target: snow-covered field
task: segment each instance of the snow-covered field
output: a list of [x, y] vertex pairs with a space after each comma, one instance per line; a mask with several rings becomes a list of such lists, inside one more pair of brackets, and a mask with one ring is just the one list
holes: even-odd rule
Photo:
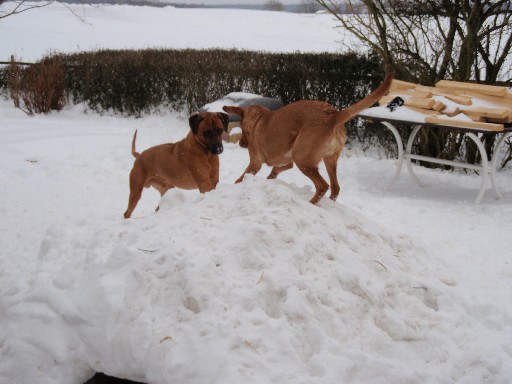
[[[418, 169], [417, 174], [431, 185], [421, 189], [404, 173], [391, 191], [384, 188], [394, 170], [395, 161], [365, 157], [356, 148], [346, 152], [340, 160], [339, 178], [343, 189], [336, 204], [325, 198], [317, 207], [307, 203], [313, 192], [312, 184], [296, 168], [282, 174], [278, 180], [265, 180], [267, 169], [237, 185], [232, 184], [249, 163], [246, 150], [228, 143], [221, 157], [221, 181], [216, 190], [201, 196], [197, 191], [170, 190], [161, 201], [156, 190], [146, 190], [131, 220], [121, 219], [128, 199], [128, 175], [134, 160], [129, 151], [134, 130], [139, 129], [137, 150], [180, 139], [188, 132], [187, 121], [172, 112], [136, 118], [84, 113], [82, 105], [44, 116], [28, 117], [4, 100], [0, 101], [0, 215], [0, 384], [81, 384], [96, 372], [155, 384], [296, 383], [510, 383], [512, 379], [512, 262], [510, 246], [512, 207], [512, 173], [499, 175], [505, 198], [497, 201], [489, 190], [480, 205], [473, 204], [480, 182], [476, 175]], [[6, 49], [5, 26], [8, 22], [24, 33], [41, 10], [0, 22], [2, 53]], [[27, 60], [39, 56], [44, 49], [19, 40], [17, 46]], [[130, 7], [103, 7], [101, 11], [110, 16], [132, 12]], [[62, 41], [88, 41], [62, 28]], [[220, 31], [211, 31], [212, 41], [212, 47], [226, 43]], [[134, 24], [154, 9], [142, 8], [132, 14]], [[125, 32], [125, 42], [140, 38], [135, 30]], [[38, 39], [45, 40], [48, 29], [39, 27]], [[237, 11], [240, 23], [253, 14]], [[286, 32], [292, 41], [298, 25]], [[231, 25], [218, 26], [228, 36]]]
[[13, 53], [17, 58], [26, 61], [34, 61], [46, 54], [55, 51], [67, 53], [72, 52], [110, 48], [114, 49], [165, 48], [231, 48], [277, 52], [337, 52], [342, 48], [338, 42], [347, 38], [335, 29], [337, 23], [331, 16], [324, 14], [298, 14], [279, 12], [257, 11], [247, 11], [232, 9], [188, 9], [168, 7], [161, 8], [130, 6], [100, 6], [96, 7], [76, 5], [70, 6], [72, 12], [61, 4], [5, 18], [0, 23], [0, 61], [8, 60]]

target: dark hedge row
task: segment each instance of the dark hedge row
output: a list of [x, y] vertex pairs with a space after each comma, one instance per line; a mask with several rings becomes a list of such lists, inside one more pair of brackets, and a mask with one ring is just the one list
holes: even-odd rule
[[[231, 92], [247, 92], [281, 99], [285, 104], [302, 99], [315, 99], [325, 101], [340, 109], [360, 100], [368, 94], [382, 81], [383, 73], [376, 58], [353, 54], [339, 54], [269, 53], [233, 50], [107, 50], [67, 55], [57, 55], [44, 58], [36, 66], [47, 71], [54, 61], [64, 65], [64, 98], [75, 103], [86, 103], [89, 108], [100, 113], [109, 110], [119, 113], [136, 116], [156, 110], [168, 109], [189, 113]], [[358, 139], [370, 145], [376, 141], [386, 145], [391, 137], [386, 131], [365, 122], [359, 122], [359, 126], [348, 129], [349, 137]], [[24, 80], [30, 71], [22, 66], [20, 80], [23, 84], [18, 84], [18, 88], [27, 93], [35, 93], [24, 88], [31, 82]], [[0, 71], [0, 88], [7, 89], [8, 67]]]
[[376, 61], [354, 54], [339, 55], [331, 54], [277, 54], [232, 50], [143, 50], [139, 51], [102, 51], [65, 56], [66, 68], [66, 87], [75, 102], [86, 102], [90, 108], [99, 111], [110, 109], [119, 112], [130, 114], [141, 114], [156, 108], [170, 108], [174, 110], [190, 112], [231, 92], [248, 92], [281, 99], [285, 104], [300, 99], [317, 99], [326, 101], [339, 108], [351, 104], [363, 97], [382, 80], [383, 75]]
[[0, 68], [0, 94], [6, 95], [8, 91], [7, 86], [7, 80], [8, 78], [7, 73], [7, 68]]

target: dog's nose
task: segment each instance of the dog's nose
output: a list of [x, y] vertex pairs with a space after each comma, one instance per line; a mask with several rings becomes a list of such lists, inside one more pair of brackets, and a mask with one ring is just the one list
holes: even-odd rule
[[214, 144], [210, 149], [212, 153], [217, 155], [222, 153], [223, 151], [223, 145], [221, 144]]

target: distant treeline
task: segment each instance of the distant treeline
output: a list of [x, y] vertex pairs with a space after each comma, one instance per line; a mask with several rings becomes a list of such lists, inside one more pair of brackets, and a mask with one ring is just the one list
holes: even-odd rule
[[[114, 5], [116, 4], [121, 5], [144, 6], [161, 7], [172, 6], [178, 8], [205, 8], [228, 9], [261, 10], [272, 10], [269, 5], [253, 3], [250, 1], [245, 2], [245, 4], [241, 1], [237, 4], [208, 4], [208, 1], [202, 4], [187, 4], [178, 0], [173, 1], [143, 0], [63, 0], [59, 2], [70, 4], [87, 4], [96, 5], [107, 4]], [[324, 8], [314, 2], [309, 2], [297, 0], [297, 4], [282, 4], [282, 10], [287, 12], [300, 13], [314, 13]]]

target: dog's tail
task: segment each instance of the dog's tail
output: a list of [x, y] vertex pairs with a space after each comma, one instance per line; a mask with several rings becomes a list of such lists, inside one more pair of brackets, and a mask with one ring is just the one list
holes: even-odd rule
[[132, 142], [131, 154], [136, 158], [140, 156], [140, 153], [136, 152], [135, 145], [136, 143], [137, 129], [134, 134], [134, 136]]
[[350, 120], [356, 116], [360, 112], [365, 109], [370, 107], [387, 94], [392, 82], [393, 77], [393, 73], [387, 73], [383, 81], [378, 88], [373, 91], [370, 95], [356, 103], [338, 112], [337, 119], [336, 119], [339, 124], [342, 124]]

